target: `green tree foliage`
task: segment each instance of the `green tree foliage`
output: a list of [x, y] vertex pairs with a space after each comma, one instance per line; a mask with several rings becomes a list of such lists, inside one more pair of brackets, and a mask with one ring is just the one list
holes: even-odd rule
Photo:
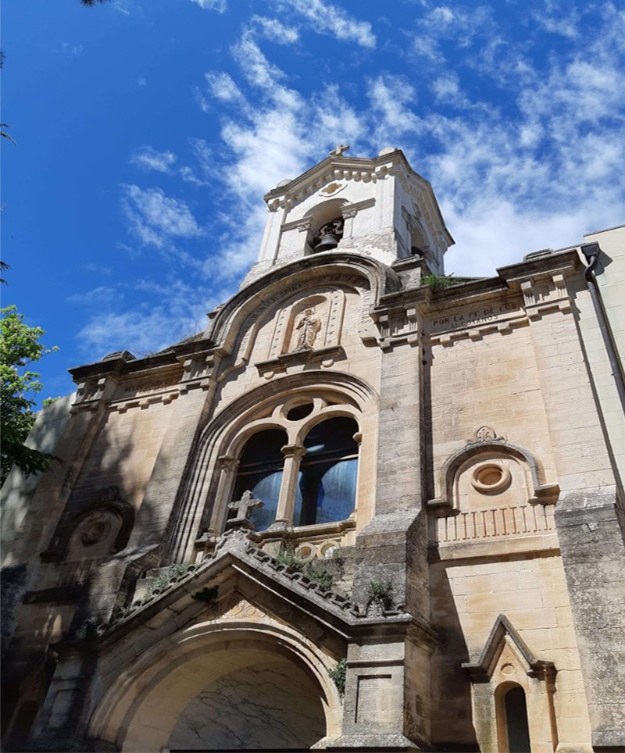
[[35, 414], [32, 409], [36, 402], [30, 397], [39, 392], [42, 387], [38, 373], [30, 370], [29, 366], [57, 348], [47, 349], [38, 341], [44, 332], [41, 328], [28, 326], [14, 305], [0, 309], [2, 318], [0, 324], [0, 373], [1, 381], [0, 404], [0, 414], [2, 429], [1, 466], [1, 478], [3, 482], [14, 464], [27, 473], [46, 470], [53, 456], [25, 446], [24, 442], [35, 420]]

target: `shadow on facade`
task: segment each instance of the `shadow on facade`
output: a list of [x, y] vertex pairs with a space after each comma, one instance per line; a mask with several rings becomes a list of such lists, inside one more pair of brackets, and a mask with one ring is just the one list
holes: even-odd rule
[[[131, 471], [142, 459], [133, 456], [134, 445], [130, 431], [123, 438], [111, 431], [108, 423], [109, 413], [90, 419], [99, 424], [84, 433], [81, 447], [71, 447], [64, 437], [44, 437], [47, 450], [58, 456], [48, 471], [35, 477], [14, 479], [6, 497], [13, 504], [9, 511], [16, 538], [13, 563], [3, 568], [3, 657], [10, 652], [2, 667], [2, 728], [3, 750], [14, 751], [46, 749], [31, 742], [60, 654], [77, 641], [88, 643], [100, 624], [108, 622], [113, 611], [132, 598], [135, 581], [143, 571], [158, 564], [158, 546], [135, 546], [133, 536], [139, 517], [143, 528], [152, 529], [153, 511], [142, 505], [143, 490]], [[84, 688], [72, 694], [71, 708], [67, 716], [68, 728], [79, 719], [89, 696], [88, 689], [95, 665], [95, 655], [83, 651], [80, 675]], [[11, 488], [21, 485], [29, 492], [18, 499], [10, 500]]]

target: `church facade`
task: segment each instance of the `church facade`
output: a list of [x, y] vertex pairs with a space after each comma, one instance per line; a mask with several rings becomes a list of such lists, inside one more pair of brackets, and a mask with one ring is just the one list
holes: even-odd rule
[[267, 224], [257, 261], [236, 295], [213, 312], [205, 332], [143, 359], [124, 351], [71, 371], [78, 391], [44, 410], [30, 440], [58, 457], [43, 476], [25, 478], [14, 468], [4, 487], [4, 749], [125, 751], [253, 750], [481, 751], [485, 753], [586, 753], [625, 750], [625, 506], [624, 343], [625, 227], [587, 236], [580, 247], [536, 252], [482, 280], [445, 276], [443, 256], [452, 242], [430, 184], [413, 170], [400, 150], [386, 149], [373, 159], [350, 157], [340, 148], [306, 172], [267, 193]]

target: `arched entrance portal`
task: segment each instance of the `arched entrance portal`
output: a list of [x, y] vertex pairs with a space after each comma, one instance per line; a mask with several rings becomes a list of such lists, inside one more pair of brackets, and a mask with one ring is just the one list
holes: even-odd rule
[[238, 627], [204, 623], [174, 636], [148, 652], [112, 685], [92, 718], [91, 731], [95, 737], [112, 742], [125, 753], [191, 750], [301, 749], [311, 747], [325, 737], [338, 735], [340, 727], [340, 700], [327, 673], [327, 658], [288, 628], [252, 625]]
[[211, 654], [206, 661], [188, 669], [212, 678], [198, 695], [189, 703], [178, 717], [167, 744], [170, 750], [258, 749], [309, 748], [325, 736], [325, 717], [319, 695], [319, 688], [307, 672], [289, 659], [258, 650], [242, 649]]

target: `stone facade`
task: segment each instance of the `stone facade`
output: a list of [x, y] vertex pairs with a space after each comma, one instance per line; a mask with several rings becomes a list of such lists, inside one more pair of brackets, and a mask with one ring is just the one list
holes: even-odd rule
[[625, 750], [624, 428], [623, 399], [625, 228], [589, 235], [580, 248], [538, 252], [486, 279], [445, 278], [443, 256], [452, 242], [430, 185], [412, 170], [400, 150], [384, 149], [376, 159], [350, 158], [341, 147], [300, 177], [283, 182], [266, 196], [269, 217], [259, 256], [238, 294], [210, 315], [207, 331], [141, 360], [124, 351], [72, 370], [77, 393], [41, 412], [31, 440], [59, 457], [44, 475], [25, 479], [14, 469], [4, 487], [4, 737], [6, 750], [150, 751], [250, 749], [409, 750], [557, 753]]

